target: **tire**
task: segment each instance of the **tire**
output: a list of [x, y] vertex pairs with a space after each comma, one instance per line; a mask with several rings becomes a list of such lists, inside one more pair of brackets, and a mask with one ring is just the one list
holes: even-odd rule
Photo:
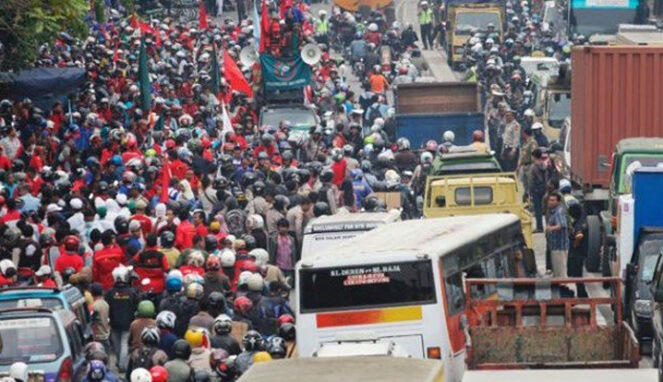
[[598, 272], [601, 267], [601, 223], [599, 217], [594, 215], [592, 215], [587, 217], [588, 233], [588, 246], [585, 264], [587, 271], [592, 272]]

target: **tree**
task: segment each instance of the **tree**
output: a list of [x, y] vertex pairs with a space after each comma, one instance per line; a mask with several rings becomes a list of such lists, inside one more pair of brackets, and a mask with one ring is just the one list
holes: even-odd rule
[[15, 70], [30, 66], [35, 59], [40, 45], [53, 42], [60, 32], [66, 32], [75, 37], [82, 37], [86, 35], [88, 28], [85, 18], [89, 10], [90, 3], [86, 0], [0, 0], [0, 42], [4, 47], [4, 53], [0, 58], [0, 69], [6, 70], [11, 69]]

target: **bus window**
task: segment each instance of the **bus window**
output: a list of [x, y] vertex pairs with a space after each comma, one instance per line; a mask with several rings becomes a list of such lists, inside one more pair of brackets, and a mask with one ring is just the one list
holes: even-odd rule
[[458, 272], [450, 276], [445, 279], [445, 286], [448, 310], [449, 310], [449, 315], [454, 315], [463, 312], [465, 308], [465, 297], [463, 292], [462, 277], [462, 273]]
[[312, 269], [304, 269], [300, 270], [301, 312], [309, 312], [345, 309], [363, 307], [431, 304], [436, 302], [435, 287], [431, 260], [426, 260], [411, 262], [389, 263], [347, 267]]

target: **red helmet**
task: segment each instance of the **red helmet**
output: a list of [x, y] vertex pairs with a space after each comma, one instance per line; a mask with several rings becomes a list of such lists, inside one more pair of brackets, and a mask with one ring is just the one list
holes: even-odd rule
[[165, 145], [167, 149], [172, 149], [176, 146], [176, 142], [172, 139], [168, 139], [167, 141], [166, 139]]
[[438, 145], [436, 141], [434, 140], [428, 140], [425, 145], [425, 149], [429, 151], [437, 151]]
[[162, 366], [156, 365], [149, 369], [152, 380], [152, 382], [167, 382], [168, 378], [168, 373], [166, 369]]
[[211, 143], [209, 139], [210, 138], [204, 137], [201, 140], [201, 146], [204, 148], [209, 148], [211, 145]]
[[284, 314], [280, 316], [279, 316], [277, 320], [277, 326], [279, 327], [285, 323], [289, 323], [293, 324], [296, 322], [295, 321], [294, 317], [290, 314]]
[[222, 268], [221, 267], [221, 261], [219, 257], [217, 256], [209, 256], [206, 261], [206, 267], [208, 271], [217, 271]]
[[240, 271], [248, 271], [254, 273], [259, 273], [260, 270], [257, 264], [253, 261], [245, 261], [240, 268]]
[[472, 135], [472, 138], [474, 142], [483, 142], [484, 140], [484, 134], [483, 132], [479, 130], [475, 130]]
[[71, 252], [75, 252], [77, 251], [80, 244], [80, 240], [77, 236], [73, 235], [69, 235], [64, 238], [64, 239], [63, 243], [66, 251]]
[[242, 314], [246, 314], [247, 313], [252, 309], [253, 305], [252, 301], [247, 297], [246, 296], [243, 296], [236, 298], [234, 302], [234, 309]]

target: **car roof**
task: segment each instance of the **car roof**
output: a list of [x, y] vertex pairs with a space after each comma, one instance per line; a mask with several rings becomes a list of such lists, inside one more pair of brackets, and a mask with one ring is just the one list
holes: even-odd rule
[[350, 231], [371, 229], [380, 224], [392, 222], [399, 219], [399, 213], [393, 212], [370, 212], [361, 214], [353, 213], [339, 213], [332, 215], [324, 215], [317, 218], [308, 223], [305, 229], [305, 233], [328, 232]]
[[68, 284], [60, 288], [34, 286], [18, 287], [14, 287], [0, 290], [0, 300], [5, 300], [17, 298], [31, 297], [38, 298], [49, 298], [53, 297], [58, 298], [63, 297], [69, 301], [77, 300], [83, 297], [82, 293], [76, 288]]
[[663, 138], [637, 137], [631, 138], [626, 138], [619, 141], [616, 147], [616, 151], [619, 153], [623, 153], [625, 151], [633, 151], [656, 152], [663, 152]]

